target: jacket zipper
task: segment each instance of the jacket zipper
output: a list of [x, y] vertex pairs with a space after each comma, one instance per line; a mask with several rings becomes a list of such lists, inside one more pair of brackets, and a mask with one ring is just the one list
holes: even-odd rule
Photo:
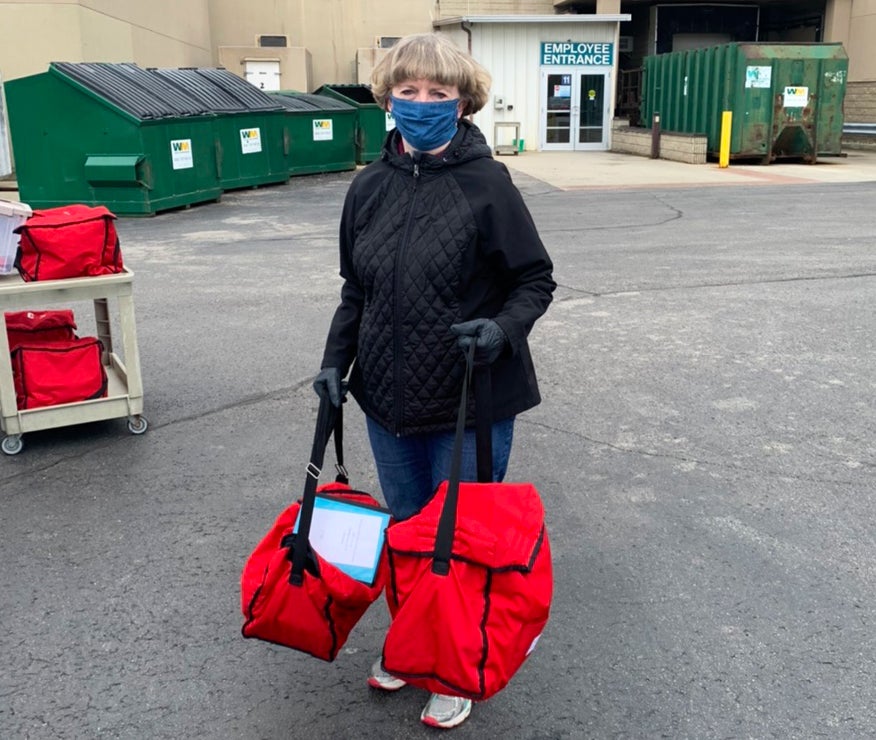
[[396, 328], [394, 335], [394, 383], [395, 435], [400, 438], [403, 420], [403, 391], [402, 372], [404, 365], [402, 353], [403, 345], [400, 328], [403, 320], [401, 294], [403, 279], [402, 267], [404, 263], [404, 255], [407, 248], [412, 226], [419, 176], [419, 151], [412, 155], [414, 159], [413, 170], [413, 188], [403, 237], [396, 255], [394, 274], [394, 324]]

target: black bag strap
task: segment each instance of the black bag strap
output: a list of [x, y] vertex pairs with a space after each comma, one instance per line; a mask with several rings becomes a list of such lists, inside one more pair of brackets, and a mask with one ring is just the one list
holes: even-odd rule
[[323, 463], [325, 451], [329, 438], [334, 430], [336, 437], [336, 450], [340, 450], [338, 439], [341, 435], [340, 431], [342, 414], [338, 408], [334, 407], [328, 399], [321, 399], [319, 407], [310, 460], [307, 466], [303, 498], [299, 513], [299, 525], [290, 554], [292, 563], [289, 579], [290, 584], [298, 586], [303, 583], [303, 573], [309, 549], [309, 534], [311, 526], [317, 485]]
[[491, 437], [492, 421], [490, 411], [490, 373], [488, 365], [474, 365], [474, 341], [466, 352], [466, 370], [464, 376], [446, 497], [439, 521], [431, 571], [437, 575], [448, 575], [456, 521], [461, 473], [463, 444], [467, 412], [468, 391], [474, 375], [476, 448], [477, 454], [477, 477], [479, 482], [492, 482], [492, 446]]
[[485, 364], [475, 364], [474, 369], [474, 388], [476, 443], [477, 477], [478, 482], [484, 483], [493, 482], [492, 438], [492, 414], [491, 375], [489, 365]]
[[335, 408], [336, 418], [333, 431], [336, 459], [336, 482], [347, 484], [349, 483], [349, 476], [344, 464], [343, 441], [343, 406]]

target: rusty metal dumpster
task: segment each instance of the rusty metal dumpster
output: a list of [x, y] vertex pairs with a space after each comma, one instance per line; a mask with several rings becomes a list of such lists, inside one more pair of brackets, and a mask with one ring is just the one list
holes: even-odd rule
[[840, 43], [732, 43], [708, 48], [652, 56], [645, 58], [642, 107], [643, 121], [647, 123], [659, 112], [661, 128], [666, 131], [707, 135], [709, 154], [717, 156], [719, 150], [722, 111], [733, 112], [730, 149], [731, 158], [756, 158], [766, 163], [780, 159], [795, 158], [812, 163], [820, 156], [840, 154], [848, 58]]

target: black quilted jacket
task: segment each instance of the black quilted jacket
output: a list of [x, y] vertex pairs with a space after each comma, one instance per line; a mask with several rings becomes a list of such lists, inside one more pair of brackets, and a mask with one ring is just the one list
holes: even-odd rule
[[381, 157], [356, 176], [345, 201], [340, 228], [340, 270], [345, 282], [328, 338], [321, 367], [338, 367], [344, 376], [353, 365], [349, 388], [364, 412], [391, 432], [402, 435], [454, 428], [465, 361], [449, 328], [454, 323], [481, 317], [494, 318], [510, 340], [501, 357], [491, 366], [494, 421], [508, 418], [538, 404], [540, 398], [526, 337], [535, 322], [547, 309], [553, 292], [552, 265], [529, 214], [504, 165], [495, 161], [479, 129], [464, 120], [448, 149], [438, 157], [423, 154], [416, 163], [409, 154], [400, 154], [398, 133], [390, 132]]

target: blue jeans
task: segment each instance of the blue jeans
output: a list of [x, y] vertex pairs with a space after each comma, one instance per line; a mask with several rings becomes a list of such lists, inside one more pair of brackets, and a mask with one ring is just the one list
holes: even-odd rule
[[[455, 432], [451, 431], [420, 434], [403, 437], [397, 437], [366, 416], [369, 437], [383, 496], [393, 516], [399, 520], [408, 518], [419, 511], [431, 498], [438, 485], [449, 476]], [[513, 438], [514, 417], [492, 424], [493, 481], [502, 481], [506, 472]], [[461, 477], [462, 481], [477, 481], [475, 431], [466, 429], [463, 446]]]

